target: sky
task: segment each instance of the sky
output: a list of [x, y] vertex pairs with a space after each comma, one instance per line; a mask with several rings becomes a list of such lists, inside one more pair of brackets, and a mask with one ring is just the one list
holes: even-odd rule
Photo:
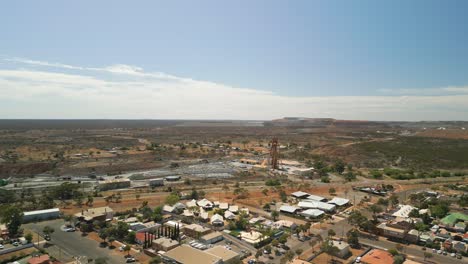
[[342, 119], [412, 121], [424, 120], [468, 120], [468, 28], [468, 1], [397, 0], [391, 1], [286, 0], [190, 1], [120, 1], [116, 0], [86, 1], [28, 1], [17, 0], [0, 2], [0, 118], [112, 119], [234, 119], [267, 120], [289, 116], [312, 117], [330, 117]]

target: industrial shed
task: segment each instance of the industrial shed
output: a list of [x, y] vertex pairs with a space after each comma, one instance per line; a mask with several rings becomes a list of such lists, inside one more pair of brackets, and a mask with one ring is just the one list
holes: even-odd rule
[[60, 217], [60, 210], [57, 208], [53, 208], [51, 209], [40, 210], [34, 211], [24, 212], [23, 221], [25, 223], [35, 221], [40, 221], [44, 220], [55, 219]]

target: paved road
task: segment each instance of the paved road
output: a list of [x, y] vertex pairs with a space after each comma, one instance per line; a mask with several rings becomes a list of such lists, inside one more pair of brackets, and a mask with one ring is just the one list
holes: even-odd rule
[[[468, 263], [467, 257], [461, 260], [449, 256], [439, 255], [432, 252], [433, 257], [427, 260], [437, 263], [444, 264], [452, 264]], [[359, 241], [363, 244], [375, 247], [384, 249], [388, 249], [395, 248], [397, 243], [386, 240], [380, 240], [376, 241], [363, 238], [360, 238]], [[403, 252], [408, 255], [419, 260], [423, 260], [424, 256], [424, 251], [419, 247], [413, 245], [404, 247]]]
[[60, 227], [65, 223], [62, 219], [47, 221], [36, 223], [26, 224], [25, 227], [42, 235], [42, 231], [45, 226], [49, 226], [54, 228], [55, 232], [51, 235], [51, 239], [50, 243], [60, 248], [61, 250], [61, 258], [65, 261], [69, 261], [72, 256], [86, 256], [89, 258], [95, 259], [101, 257], [105, 257], [108, 259], [108, 263], [114, 263], [116, 264], [125, 263], [125, 259], [123, 256], [114, 254], [110, 249], [100, 247], [98, 242], [88, 238], [81, 236], [81, 232], [65, 232], [60, 230]]

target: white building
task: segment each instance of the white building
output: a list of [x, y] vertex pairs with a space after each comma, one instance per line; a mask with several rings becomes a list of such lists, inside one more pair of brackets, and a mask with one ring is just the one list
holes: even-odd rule
[[308, 209], [302, 212], [299, 214], [305, 217], [312, 218], [317, 218], [323, 216], [325, 214], [324, 211], [317, 209]]
[[54, 208], [50, 209], [41, 210], [25, 212], [24, 211], [23, 222], [40, 221], [44, 220], [55, 219], [60, 217], [60, 210], [57, 208]]
[[298, 206], [304, 209], [318, 209], [327, 212], [333, 212], [336, 208], [336, 206], [335, 205], [317, 201], [311, 200], [305, 200], [307, 201], [302, 201], [298, 203]]

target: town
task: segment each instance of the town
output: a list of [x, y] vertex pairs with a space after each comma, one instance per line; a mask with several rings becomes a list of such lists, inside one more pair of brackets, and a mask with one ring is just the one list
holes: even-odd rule
[[[280, 144], [278, 138], [273, 138], [268, 144], [255, 146], [249, 141], [248, 146], [220, 144], [213, 147], [219, 150], [244, 153], [244, 158], [219, 160], [195, 159], [169, 164], [167, 169], [150, 170], [134, 173], [61, 177], [39, 176], [32, 182], [28, 179], [8, 179], [0, 191], [2, 203], [13, 204], [2, 212], [0, 259], [4, 262], [33, 263], [192, 263], [196, 264], [211, 263], [369, 263], [389, 264], [396, 263], [462, 263], [466, 262], [468, 240], [466, 207], [468, 186], [463, 175], [448, 175], [444, 172], [429, 178], [418, 178], [403, 181], [390, 177], [401, 172], [395, 169], [373, 170], [365, 178], [359, 169], [340, 161], [329, 163], [318, 160], [304, 162], [279, 158], [279, 150], [286, 151], [289, 147]], [[23, 212], [14, 202], [22, 202], [22, 208], [41, 208]]]

